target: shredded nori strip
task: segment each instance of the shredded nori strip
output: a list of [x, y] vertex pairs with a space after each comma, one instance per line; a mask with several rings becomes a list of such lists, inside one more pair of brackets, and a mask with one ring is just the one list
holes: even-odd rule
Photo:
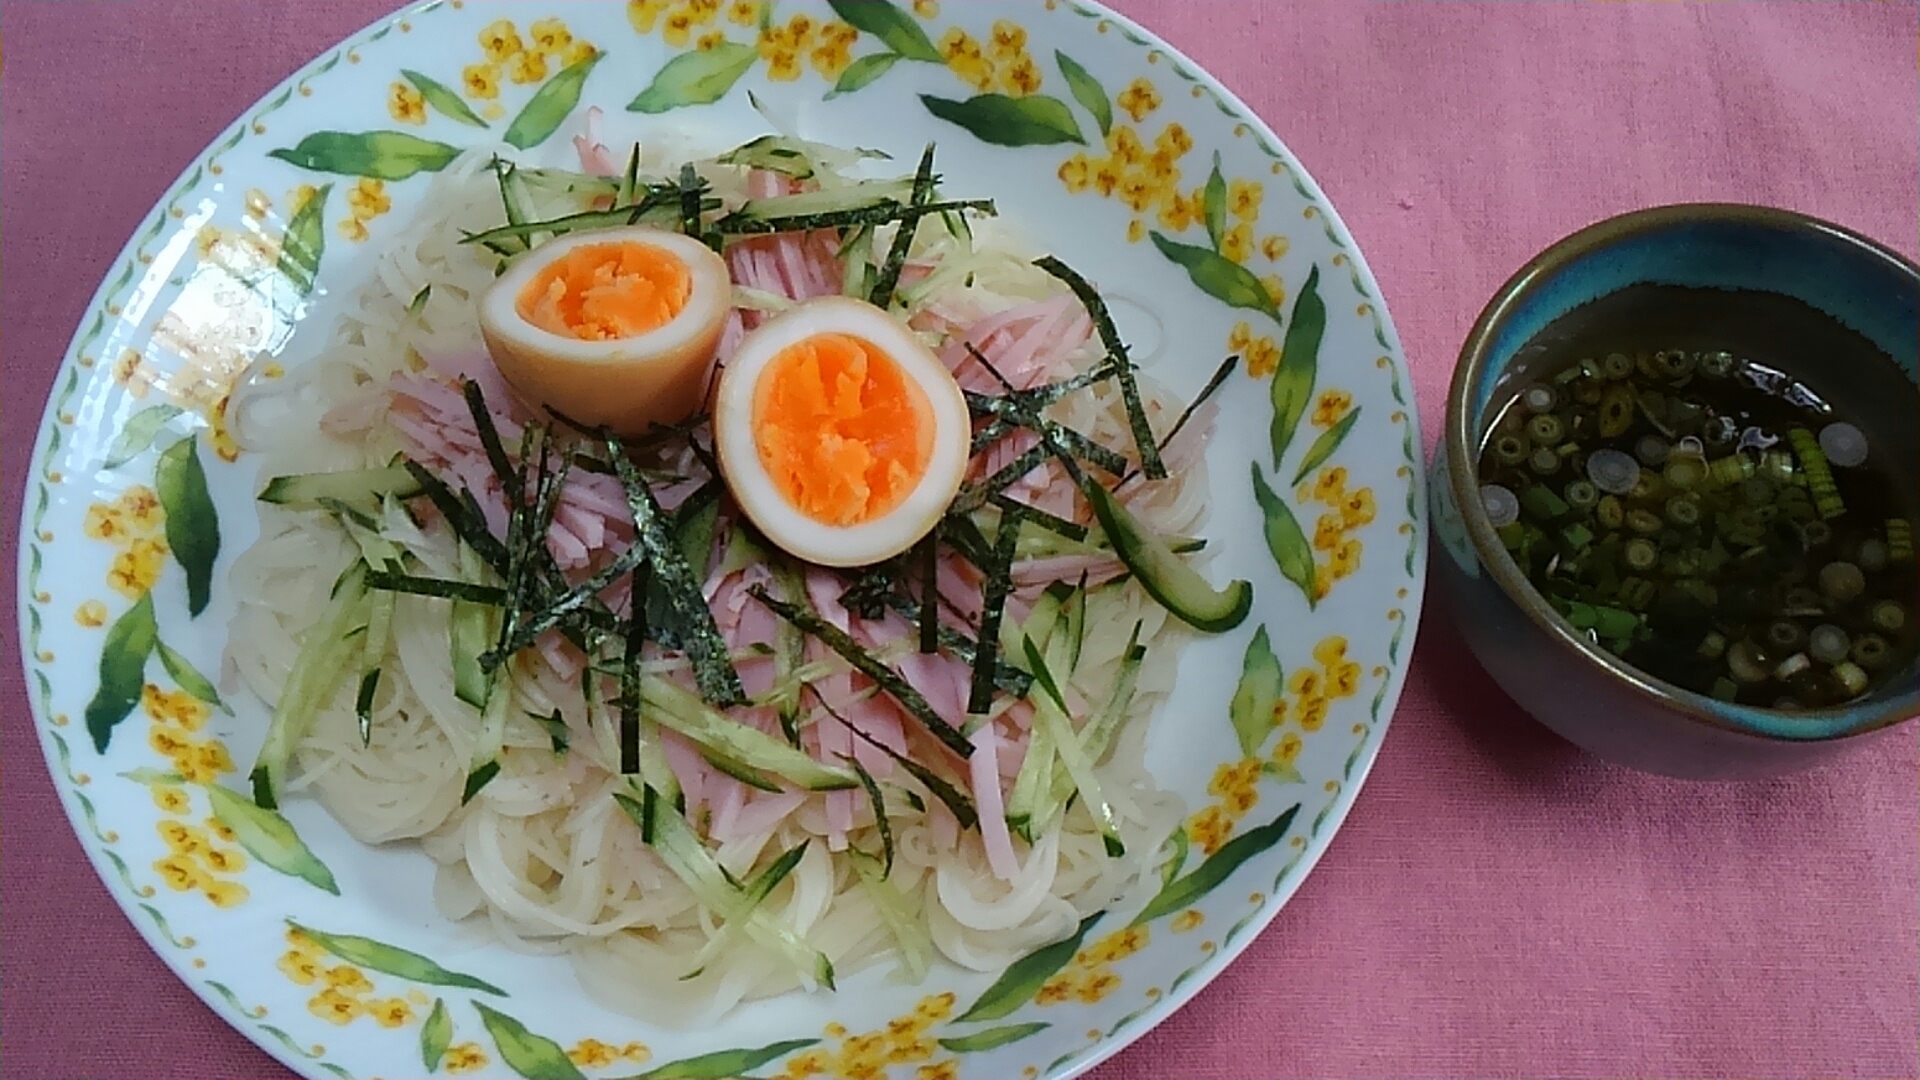
[[895, 852], [892, 828], [885, 806], [884, 797], [876, 781], [866, 768], [862, 766], [854, 755], [840, 755], [845, 763], [852, 768], [869, 797], [875, 816], [883, 847], [883, 863], [886, 876], [890, 876]]
[[[939, 645], [970, 666], [975, 662], [977, 645], [974, 639], [963, 632], [944, 623], [937, 626]], [[1031, 687], [1031, 676], [1019, 668], [1000, 662], [995, 665], [994, 684], [1015, 697], [1024, 697]], [[888, 596], [889, 604], [904, 616], [914, 619], [918, 610], [916, 601], [898, 594]]]
[[843, 591], [839, 599], [842, 606], [863, 619], [879, 619], [884, 614], [886, 595], [894, 590], [898, 564], [897, 559], [889, 559], [865, 569], [858, 578]]
[[488, 761], [467, 775], [461, 798], [461, 805], [466, 805], [501, 772], [501, 764], [497, 759]]
[[984, 714], [991, 706], [993, 695], [993, 668], [997, 658], [999, 629], [1007, 597], [1011, 589], [1011, 569], [1017, 538], [1024, 516], [1017, 503], [1004, 511], [995, 540], [984, 589], [983, 606], [968, 706], [969, 714]]
[[921, 589], [918, 622], [919, 633], [918, 650], [925, 655], [938, 652], [940, 629], [937, 556], [937, 550], [941, 529], [937, 521], [933, 530], [921, 541], [919, 567], [921, 578]]
[[840, 720], [856, 736], [885, 753], [936, 796], [953, 814], [962, 829], [975, 828], [978, 823], [978, 814], [971, 800], [956, 787], [925, 766], [881, 743], [858, 727], [850, 723], [815, 690], [814, 695], [824, 709]]
[[993, 200], [965, 200], [929, 203], [918, 207], [904, 205], [894, 199], [883, 199], [870, 206], [855, 209], [761, 219], [742, 216], [738, 210], [715, 223], [715, 230], [725, 235], [754, 235], [882, 225], [898, 221], [904, 223], [916, 222], [927, 215], [953, 211], [974, 211], [989, 215], [998, 214]]
[[821, 641], [881, 687], [946, 746], [965, 760], [973, 751], [972, 743], [936, 713], [918, 690], [853, 640], [850, 636], [808, 607], [785, 602], [772, 596], [761, 586], [750, 587], [749, 593], [776, 614]]
[[[604, 437], [607, 451], [623, 484], [636, 527], [637, 539], [667, 594], [682, 639], [681, 644], [693, 668], [697, 686], [709, 703], [722, 708], [742, 703], [746, 696], [700, 587], [702, 583], [693, 573], [668, 528], [666, 516], [636, 467], [627, 459], [616, 439], [609, 434]], [[645, 590], [635, 593], [635, 612], [644, 610]]]
[[970, 515], [971, 511], [984, 503], [984, 497], [971, 507], [963, 508], [959, 499], [951, 506], [944, 518], [943, 538], [953, 550], [957, 551], [976, 568], [985, 571], [991, 558], [991, 546]]
[[[1085, 435], [1058, 422], [1042, 418], [1038, 421], [1046, 427], [1053, 437], [1078, 457], [1116, 476], [1123, 475], [1130, 467], [1125, 457]], [[1016, 416], [1038, 417], [1038, 408], [1029, 402], [965, 392], [968, 405], [973, 411], [992, 414], [998, 418], [1012, 419]], [[982, 354], [968, 342], [967, 350], [978, 359]], [[1029, 425], [1015, 420], [1022, 428]]]
[[1046, 256], [1036, 261], [1035, 265], [1067, 284], [1081, 302], [1094, 322], [1121, 384], [1122, 395], [1137, 448], [1141, 457], [1145, 474], [1153, 480], [1166, 479], [1167, 473], [1145, 412], [1127, 347], [1121, 339], [1102, 298], [1090, 283], [1054, 256]]
[[[903, 220], [898, 228], [869, 297], [871, 304], [884, 310], [891, 306], [902, 269], [909, 254], [921, 218], [914, 217]], [[930, 142], [926, 145], [917, 170], [910, 199], [910, 206], [914, 208], [924, 207], [931, 198], [934, 190], [934, 144]]]
[[1004, 512], [1017, 508], [1019, 513], [1059, 535], [1075, 541], [1085, 541], [1089, 534], [1088, 526], [1069, 520], [1003, 494], [995, 494], [989, 501]]
[[472, 501], [470, 495], [464, 500], [455, 494], [445, 482], [418, 462], [408, 459], [403, 465], [421, 486], [422, 492], [434, 505], [458, 537], [476, 552], [495, 572], [505, 572], [507, 559], [505, 546], [490, 532], [483, 515]]
[[[1158, 444], [1163, 451], [1180, 432], [1198, 410], [1222, 386], [1241, 358], [1237, 355], [1230, 355], [1220, 365], [1196, 397], [1187, 405], [1171, 428]], [[1116, 488], [1123, 486], [1138, 474], [1131, 471]]]
[[630, 204], [639, 194], [639, 171], [641, 146], [636, 141], [633, 146], [615, 198], [615, 205]]
[[425, 577], [380, 569], [368, 569], [365, 580], [368, 588], [462, 601], [497, 607], [506, 605], [509, 599], [505, 590], [496, 587], [472, 583], [455, 579]]
[[359, 734], [363, 747], [370, 746], [372, 729], [372, 709], [374, 698], [381, 676], [381, 668], [375, 667], [363, 673], [358, 690], [355, 708]]
[[463, 381], [463, 395], [476, 427], [477, 434], [490, 464], [501, 483], [509, 505], [516, 506], [524, 501], [524, 489], [520, 473], [509, 459], [479, 384], [471, 379]]
[[691, 162], [685, 162], [682, 167], [679, 177], [678, 189], [681, 229], [687, 236], [700, 237], [701, 232], [702, 195], [708, 190], [705, 181], [700, 178]]
[[647, 628], [644, 604], [639, 601], [645, 596], [651, 574], [648, 565], [643, 564], [635, 568], [629, 585], [633, 615], [628, 621], [619, 676], [620, 690], [619, 742], [620, 746], [620, 771], [624, 776], [639, 773], [640, 712], [642, 708], [641, 663]]
[[645, 557], [643, 549], [636, 543], [590, 578], [518, 623], [511, 635], [495, 649], [479, 658], [484, 668], [495, 666], [513, 653], [532, 645], [541, 633], [556, 626], [587, 605], [597, 602], [600, 593], [637, 566]]
[[963, 489], [956, 497], [949, 509], [949, 518], [970, 513], [989, 502], [993, 496], [1000, 493], [1042, 465], [1053, 453], [1044, 435], [1042, 441], [990, 476]]
[[567, 752], [570, 742], [570, 733], [561, 711], [556, 707], [550, 716], [544, 716], [530, 711], [525, 714], [540, 725], [548, 734], [552, 751], [557, 757]]

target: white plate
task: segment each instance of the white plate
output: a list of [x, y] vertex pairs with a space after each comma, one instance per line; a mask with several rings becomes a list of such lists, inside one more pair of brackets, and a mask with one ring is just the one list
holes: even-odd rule
[[[1142, 29], [1090, 3], [838, 5], [859, 26], [850, 33], [827, 6], [781, 2], [765, 28], [753, 5], [451, 3], [409, 8], [327, 52], [250, 109], [191, 165], [122, 254], [80, 325], [41, 425], [22, 528], [23, 620], [34, 708], [59, 792], [103, 880], [156, 950], [222, 1017], [305, 1076], [420, 1075], [423, 1031], [437, 999], [445, 1003], [450, 1049], [431, 1064], [446, 1072], [630, 1075], [681, 1063], [670, 1075], [1071, 1076], [1118, 1050], [1191, 997], [1268, 923], [1327, 846], [1362, 784], [1399, 693], [1425, 575], [1418, 427], [1403, 357], [1373, 280], [1334, 211], [1270, 130], [1219, 84]], [[208, 706], [232, 600], [223, 569], [252, 539], [254, 465], [237, 454], [220, 419], [234, 375], [265, 351], [294, 363], [318, 349], [339, 302], [371, 273], [372, 254], [455, 150], [515, 135], [530, 159], [561, 163], [588, 104], [607, 109], [611, 137], [694, 131], [710, 146], [766, 132], [748, 90], [810, 138], [883, 148], [908, 161], [934, 139], [950, 190], [995, 197], [1003, 217], [1097, 278], [1157, 379], [1191, 396], [1228, 351], [1241, 354], [1210, 449], [1212, 576], [1253, 581], [1254, 615], [1235, 631], [1193, 645], [1149, 742], [1156, 778], [1188, 800], [1191, 844], [1157, 913], [1107, 912], [1078, 944], [1042, 950], [997, 980], [944, 968], [908, 992], [865, 973], [832, 994], [783, 997], [745, 1008], [710, 1030], [660, 1030], [599, 1008], [560, 959], [533, 959], [484, 943], [433, 914], [429, 861], [414, 851], [362, 847], [310, 801], [287, 806], [288, 834], [216, 828], [210, 783], [238, 791], [265, 724], [257, 703]], [[1255, 629], [1265, 626], [1287, 682], [1280, 709], [1233, 724], [1229, 709]], [[375, 949], [290, 943], [287, 922], [407, 948], [471, 979], [453, 980]], [[1247, 476], [1253, 462], [1299, 531], [1279, 552], [1309, 589], [1284, 576]], [[1310, 283], [1325, 312], [1324, 341], [1280, 356]], [[474, 1004], [490, 1004], [533, 1034], [512, 1054]], [[1277, 470], [1270, 437], [1277, 399], [1302, 402]], [[317, 275], [281, 250], [289, 226], [320, 248]], [[605, 53], [573, 99], [560, 72], [595, 48]], [[723, 95], [710, 105], [684, 102], [694, 74]], [[313, 139], [319, 131], [403, 133], [373, 141]], [[650, 98], [657, 113], [624, 111], [677, 56]], [[422, 94], [401, 70], [433, 79], [445, 95]], [[299, 214], [302, 184], [323, 194]]]

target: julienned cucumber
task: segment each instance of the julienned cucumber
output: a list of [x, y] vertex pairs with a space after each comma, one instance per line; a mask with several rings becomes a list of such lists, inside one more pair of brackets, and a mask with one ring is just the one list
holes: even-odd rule
[[1145, 528], [1100, 484], [1090, 481], [1082, 486], [1104, 531], [1123, 563], [1133, 572], [1150, 595], [1176, 617], [1205, 632], [1220, 633], [1238, 626], [1250, 611], [1253, 587], [1246, 580], [1236, 580], [1218, 590], [1174, 552], [1163, 539]]
[[[495, 644], [499, 630], [499, 609], [481, 604], [455, 600], [452, 604], [450, 619], [450, 660], [454, 678], [454, 692], [459, 699], [477, 709], [486, 709], [492, 689], [492, 677], [482, 666], [479, 658]], [[484, 565], [472, 549], [463, 544], [459, 548], [459, 569], [463, 580], [480, 581], [484, 574]]]
[[265, 808], [274, 808], [294, 753], [319, 712], [333, 697], [343, 672], [350, 668], [361, 646], [355, 632], [364, 632], [367, 617], [365, 563], [356, 560], [337, 582], [326, 609], [305, 636], [270, 720], [269, 728], [250, 778], [256, 803]]
[[838, 188], [767, 197], [748, 201], [733, 216], [740, 221], [760, 221], [862, 210], [880, 205], [890, 200], [903, 203], [912, 196], [913, 179], [909, 177], [896, 180], [876, 180]]
[[403, 499], [418, 494], [421, 490], [418, 482], [403, 466], [396, 465], [388, 467], [334, 472], [299, 474], [276, 477], [268, 483], [258, 496], [259, 500], [293, 509], [321, 509], [326, 502], [335, 501], [358, 507], [377, 507], [384, 496], [391, 495]]

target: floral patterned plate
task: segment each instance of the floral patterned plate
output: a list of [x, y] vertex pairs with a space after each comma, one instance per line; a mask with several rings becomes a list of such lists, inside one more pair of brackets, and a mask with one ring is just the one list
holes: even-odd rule
[[[1425, 575], [1419, 438], [1405, 365], [1377, 290], [1348, 234], [1299, 164], [1232, 94], [1142, 29], [1091, 3], [788, 2], [483, 3], [428, 2], [377, 23], [303, 69], [253, 108], [190, 166], [108, 274], [73, 342], [40, 428], [23, 523], [24, 635], [36, 717], [65, 806], [105, 882], [156, 950], [222, 1017], [303, 1075], [1014, 1077], [1072, 1076], [1114, 1052], [1187, 1000], [1267, 924], [1324, 850], [1359, 790], [1398, 696]], [[263, 812], [238, 793], [266, 719], [258, 702], [224, 701], [215, 680], [232, 602], [223, 568], [252, 541], [254, 471], [223, 423], [232, 380], [265, 353], [295, 364], [325, 339], [335, 304], [371, 274], [373, 251], [462, 147], [490, 144], [558, 164], [589, 105], [606, 109], [612, 138], [697, 133], [716, 148], [766, 131], [750, 90], [809, 137], [911, 156], [935, 139], [952, 189], [996, 197], [1002, 216], [1097, 277], [1159, 380], [1191, 396], [1226, 353], [1240, 354], [1210, 453], [1212, 576], [1251, 579], [1255, 614], [1236, 631], [1194, 644], [1149, 743], [1158, 779], [1186, 797], [1191, 814], [1166, 857], [1163, 889], [1144, 911], [1107, 911], [993, 978], [940, 969], [906, 997], [872, 971], [827, 994], [757, 1003], [710, 1030], [655, 1029], [596, 1007], [561, 960], [511, 954], [435, 916], [424, 856], [360, 846], [311, 802]]]

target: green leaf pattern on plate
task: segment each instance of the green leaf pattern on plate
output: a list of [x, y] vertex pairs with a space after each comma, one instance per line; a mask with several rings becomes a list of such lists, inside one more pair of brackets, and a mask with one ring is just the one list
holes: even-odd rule
[[1268, 548], [1283, 577], [1299, 587], [1307, 598], [1310, 608], [1317, 605], [1317, 570], [1309, 543], [1292, 511], [1282, 496], [1275, 492], [1266, 480], [1258, 462], [1251, 462], [1250, 466], [1254, 494], [1263, 519], [1263, 533]]
[[1104, 913], [1100, 912], [1084, 918], [1074, 933], [1064, 940], [1043, 947], [1014, 962], [955, 1022], [994, 1020], [1007, 1016], [1031, 999], [1045, 982], [1073, 959], [1088, 932]]
[[324, 208], [332, 187], [328, 184], [320, 187], [299, 206], [286, 228], [277, 265], [279, 272], [293, 287], [295, 295], [303, 298], [310, 295], [316, 283], [325, 247]]
[[163, 667], [179, 687], [201, 701], [231, 714], [231, 710], [224, 704], [212, 682], [195, 667], [188, 658], [171, 647], [156, 635], [155, 648]]
[[1167, 258], [1183, 268], [1196, 287], [1231, 307], [1248, 309], [1264, 313], [1278, 319], [1279, 315], [1266, 289], [1251, 271], [1212, 249], [1175, 241], [1155, 230], [1149, 234], [1154, 244]]
[[1257, 628], [1243, 656], [1242, 673], [1230, 703], [1230, 717], [1243, 754], [1249, 757], [1257, 755], [1277, 723], [1276, 708], [1281, 701], [1283, 692], [1283, 671], [1270, 640], [1265, 624]]
[[101, 467], [109, 470], [118, 468], [147, 450], [167, 423], [182, 413], [180, 407], [170, 404], [156, 404], [145, 408], [136, 413], [123, 424]]
[[529, 1080], [585, 1080], [584, 1075], [556, 1042], [533, 1032], [513, 1017], [476, 1001], [474, 1005], [506, 1064], [518, 1075]]
[[466, 104], [454, 90], [420, 72], [403, 68], [400, 74], [420, 92], [427, 104], [437, 111], [461, 123], [485, 129], [490, 126]]
[[1273, 410], [1270, 435], [1273, 469], [1277, 472], [1281, 467], [1283, 457], [1311, 401], [1317, 376], [1318, 354], [1326, 325], [1326, 307], [1318, 292], [1319, 268], [1314, 265], [1296, 301], [1284, 336], [1279, 368], [1274, 374], [1270, 391]]
[[1296, 486], [1304, 481], [1310, 473], [1331, 458], [1352, 431], [1361, 413], [1361, 407], [1355, 406], [1311, 443], [1296, 472], [1293, 482]]
[[1213, 157], [1212, 169], [1203, 191], [1202, 212], [1205, 226], [1214, 252], [1221, 253], [1226, 233], [1226, 210], [1227, 186], [1221, 170], [1221, 156], [1217, 150]]
[[971, 1053], [994, 1049], [1035, 1035], [1051, 1026], [1048, 1022], [1028, 1022], [993, 1028], [968, 1035], [938, 1039], [939, 1044], [952, 1053]]
[[1063, 52], [1056, 50], [1055, 58], [1075, 100], [1092, 115], [1103, 138], [1110, 133], [1113, 122], [1113, 112], [1112, 105], [1103, 86], [1087, 69]]
[[269, 155], [307, 170], [393, 181], [404, 180], [422, 172], [437, 172], [451, 163], [460, 151], [456, 147], [397, 131], [381, 130], [364, 132], [319, 131], [304, 137], [295, 147], [272, 150]]
[[107, 634], [99, 663], [99, 687], [84, 711], [86, 726], [97, 751], [104, 753], [110, 741], [113, 729], [128, 716], [141, 697], [146, 664], [158, 638], [153, 602], [150, 594], [143, 596], [111, 626]]
[[417, 983], [465, 988], [503, 997], [507, 996], [505, 991], [476, 977], [448, 970], [422, 955], [360, 936], [327, 933], [288, 919], [288, 925], [308, 937], [328, 952], [352, 963]]
[[754, 46], [724, 41], [712, 49], [687, 52], [674, 57], [663, 66], [648, 87], [627, 106], [628, 111], [655, 114], [686, 106], [712, 103], [720, 100], [751, 67], [759, 55]]
[[216, 818], [229, 828], [243, 848], [272, 869], [304, 880], [328, 893], [339, 895], [340, 890], [332, 873], [298, 836], [291, 824], [278, 812], [257, 806], [249, 799], [216, 784], [205, 787]]
[[453, 1037], [453, 1024], [444, 999], [436, 998], [430, 1014], [423, 1024], [420, 1035], [420, 1048], [422, 1064], [430, 1073], [438, 1070]]
[[553, 134], [578, 105], [587, 78], [605, 54], [597, 51], [562, 70], [539, 89], [512, 122], [502, 137], [510, 145], [523, 150], [539, 145]]
[[898, 53], [887, 52], [868, 55], [853, 61], [841, 74], [835, 85], [825, 96], [826, 101], [861, 89], [876, 81], [890, 70], [902, 58]]
[[829, 6], [839, 18], [858, 30], [876, 37], [902, 58], [939, 64], [944, 59], [916, 20], [898, 6], [885, 0], [830, 0]]
[[928, 94], [919, 95], [921, 101], [934, 116], [964, 128], [981, 141], [1000, 146], [1017, 147], [1066, 143], [1084, 144], [1084, 139], [1070, 109], [1058, 99], [1044, 95], [1017, 97], [990, 92], [961, 101]]
[[165, 537], [175, 559], [185, 571], [190, 615], [198, 617], [210, 600], [213, 567], [220, 548], [219, 524], [202, 465], [197, 452], [197, 435], [180, 440], [162, 454], [157, 467], [155, 486], [165, 517]]
[[1227, 842], [1192, 872], [1177, 878], [1164, 887], [1132, 922], [1137, 926], [1188, 907], [1229, 878], [1244, 862], [1281, 842], [1300, 808], [1297, 803], [1266, 825], [1255, 827]]
[[743, 1048], [718, 1051], [668, 1063], [634, 1076], [628, 1080], [724, 1080], [745, 1076], [752, 1071], [789, 1054], [816, 1045], [820, 1040], [809, 1038], [783, 1041], [752, 1049]]

